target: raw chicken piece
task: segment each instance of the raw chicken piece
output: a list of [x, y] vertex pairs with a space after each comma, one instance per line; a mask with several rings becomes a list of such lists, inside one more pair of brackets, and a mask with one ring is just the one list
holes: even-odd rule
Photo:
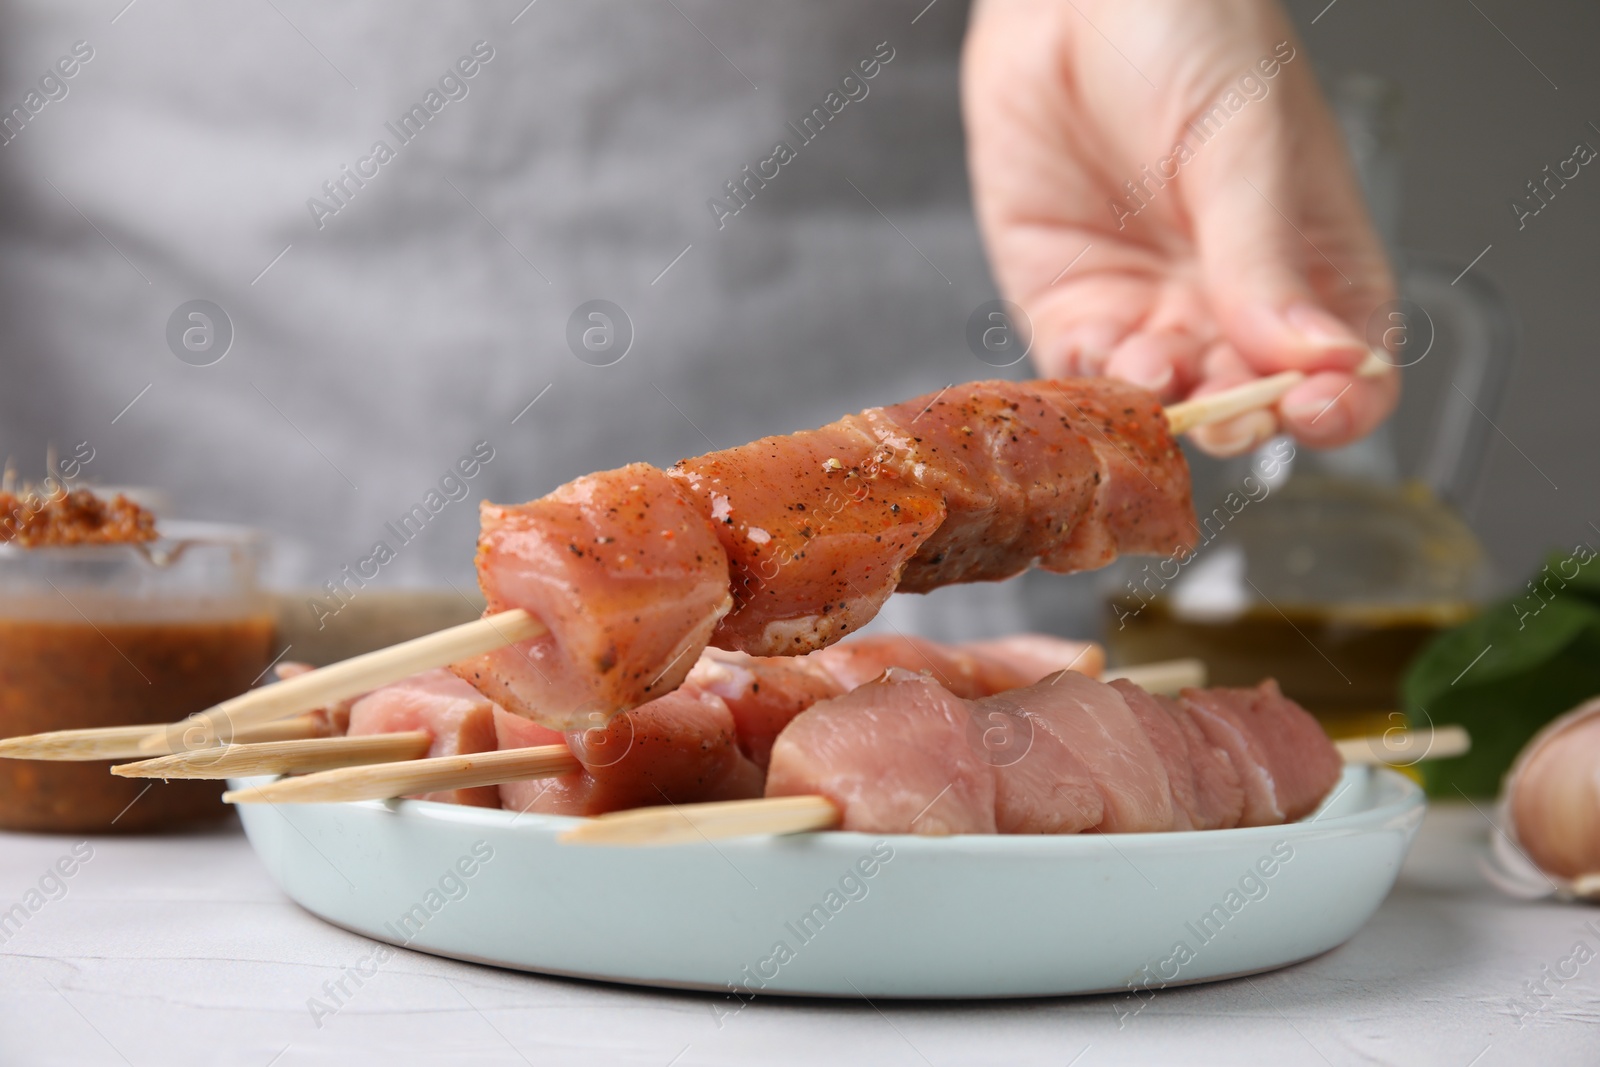
[[1059, 834], [1085, 832], [1100, 826], [1106, 819], [1106, 802], [1093, 771], [1068, 740], [1067, 731], [1045, 727], [1037, 714], [1026, 711], [1006, 693], [975, 701], [973, 712], [975, 724], [968, 736], [993, 767], [996, 787], [995, 819], [998, 832], [1017, 834]]
[[[873, 635], [853, 639], [810, 654], [806, 660], [836, 680], [844, 691], [852, 690], [877, 678], [890, 668], [929, 675], [944, 688], [965, 699], [1026, 683], [1000, 663], [983, 661], [977, 656], [962, 653], [953, 647], [918, 637]], [[984, 684], [991, 679], [979, 678], [982, 666], [988, 666], [1001, 675], [1000, 684], [994, 687]]]
[[[494, 714], [494, 724], [497, 736], [497, 747], [501, 749], [516, 749], [567, 743], [567, 735], [497, 707]], [[534, 779], [502, 783], [498, 787], [500, 806], [508, 811], [523, 812], [534, 810], [538, 800], [552, 784], [552, 779]], [[577, 779], [587, 772], [566, 777]], [[582, 791], [577, 789], [569, 789], [569, 794]]]
[[[322, 736], [344, 736], [348, 730], [351, 707], [361, 696], [347, 698], [330, 705], [314, 709], [308, 713], [314, 717], [327, 732]], [[312, 665], [296, 661], [280, 661], [273, 670], [275, 680], [282, 681], [308, 673], [316, 668]]]
[[1159, 757], [1167, 782], [1171, 803], [1170, 830], [1190, 830], [1199, 828], [1194, 819], [1198, 806], [1198, 793], [1188, 736], [1181, 726], [1153, 696], [1137, 686], [1120, 680], [1109, 683], [1121, 696]]
[[1268, 679], [1255, 688], [1184, 689], [1177, 700], [1214, 745], [1226, 752], [1239, 773], [1244, 792], [1243, 814], [1238, 825], [1269, 825], [1300, 819], [1314, 810], [1341, 774], [1342, 762], [1314, 717], [1282, 694], [1275, 681]]
[[1089, 440], [1100, 464], [1092, 508], [1060, 544], [1041, 555], [1040, 567], [1062, 574], [1099, 568], [1121, 554], [1168, 555], [1193, 548], [1199, 533], [1193, 514], [1190, 474], [1181, 449], [1169, 430], [1164, 413], [1155, 396], [1137, 387], [1111, 379], [1079, 378], [1032, 384]]
[[[926, 665], [930, 656], [953, 662], [976, 657], [926, 640], [857, 638], [806, 657], [760, 657], [708, 648], [672, 698], [706, 695], [721, 701], [731, 715], [738, 751], [764, 774], [775, 739], [796, 716], [818, 702], [842, 695], [857, 684], [857, 676], [869, 682], [891, 668], [915, 669]], [[573, 797], [588, 798], [594, 786], [588, 781], [607, 778], [604, 766], [617, 758], [601, 751], [613, 738], [626, 736], [626, 731], [592, 730], [574, 736], [587, 738], [593, 755], [583, 757], [603, 766], [570, 779], [560, 799], [552, 798], [547, 808], [538, 808], [536, 799], [549, 787], [538, 780], [501, 785], [502, 805], [511, 810], [566, 810], [573, 806]], [[691, 743], [658, 755], [650, 767], [659, 777], [669, 760], [680, 760], [686, 768], [713, 766], [707, 775], [720, 775], [721, 747], [698, 748], [705, 717], [680, 715], [662, 722], [661, 729], [680, 728], [692, 731]], [[496, 723], [501, 749], [563, 743], [569, 736], [497, 709]], [[989, 664], [987, 670], [970, 672], [965, 683], [972, 696], [983, 696], [1032, 676]], [[614, 799], [631, 795], [611, 782], [610, 791], [585, 802], [595, 815]], [[842, 662], [858, 670], [828, 671], [821, 662], [836, 654], [867, 653], [861, 659], [846, 655]], [[1069, 648], [1095, 647], [1040, 637], [1061, 655]], [[653, 715], [664, 698], [635, 710], [634, 717]], [[625, 766], [610, 774], [614, 777], [631, 771]], [[1097, 812], [1100, 804], [1097, 793], [1092, 799]]]
[[719, 647], [765, 656], [800, 654], [820, 648], [854, 632], [873, 617], [899, 582], [907, 560], [942, 522], [946, 511], [938, 495], [890, 475], [865, 471], [873, 440], [840, 423], [682, 460], [668, 471], [699, 503], [729, 557], [733, 610], [722, 620], [712, 641]]
[[[893, 635], [874, 635], [850, 640], [813, 653], [806, 658], [837, 680], [847, 690], [867, 683], [891, 667], [929, 673], [938, 683], [959, 697], [971, 699], [1031, 684], [1047, 674], [1065, 668], [1066, 662], [1055, 663], [1047, 669], [1036, 673], [1034, 658], [988, 651], [981, 643], [972, 645], [946, 645], [923, 638]], [[1061, 642], [1082, 652], [1084, 644]]]
[[[375, 690], [356, 700], [350, 708], [348, 735], [353, 736], [421, 730], [431, 733], [433, 740], [427, 755], [433, 757], [492, 751], [497, 747], [494, 713], [497, 709], [489, 699], [446, 669], [431, 669]], [[489, 807], [499, 807], [499, 793], [495, 785], [422, 794], [415, 799]]]
[[883, 677], [836, 698], [818, 703], [794, 719], [774, 744], [765, 795], [822, 794], [838, 805], [843, 815], [842, 829], [879, 833], [915, 833], [931, 835], [996, 832], [994, 775], [967, 740], [971, 721], [969, 705], [926, 677], [892, 669]]
[[[557, 778], [501, 784], [500, 804], [509, 810], [569, 815], [595, 815], [632, 807], [755, 798], [762, 794], [763, 772], [739, 750], [732, 715], [720, 697], [685, 687], [614, 718], [604, 726], [567, 734], [564, 739], [585, 769]], [[561, 736], [503, 711], [497, 720], [502, 748], [556, 743]]]
[[733, 717], [740, 750], [764, 772], [768, 765], [772, 743], [793, 718], [816, 702], [843, 694], [847, 688], [810, 661], [811, 657], [754, 657], [740, 653], [707, 648], [682, 687], [703, 690], [723, 699]]
[[[759, 796], [773, 740], [794, 717], [816, 701], [841, 694], [842, 688], [826, 675], [811, 668], [804, 658], [762, 658], [707, 648], [678, 691], [644, 705], [605, 728], [565, 735], [499, 709], [495, 719], [501, 749], [567, 743], [569, 736], [580, 739], [577, 751], [594, 766], [556, 782], [536, 780], [501, 784], [501, 804], [509, 810], [532, 810], [572, 814], [599, 814], [612, 809], [609, 804], [665, 803], [644, 782], [634, 791], [625, 786], [627, 776], [644, 771], [660, 779], [680, 781], [700, 775], [727, 780], [727, 792], [744, 796]], [[631, 731], [642, 721], [660, 735], [673, 730], [688, 732], [682, 744], [655, 745], [648, 763], [622, 757], [636, 738]], [[723, 741], [729, 715], [737, 752], [757, 772], [753, 778], [743, 761], [730, 758]], [[644, 801], [633, 799], [642, 788]]]
[[1002, 579], [1022, 572], [1068, 537], [1090, 511], [1102, 463], [1074, 420], [1063, 416], [1039, 382], [983, 381], [959, 385], [897, 405], [866, 410], [855, 419], [879, 444], [878, 462], [942, 496], [950, 516], [918, 551], [900, 584], [904, 591], [923, 592], [952, 583]]
[[521, 606], [547, 626], [549, 634], [452, 665], [455, 672], [506, 708], [555, 729], [579, 729], [603, 724], [615, 714], [673, 690], [690, 670], [729, 605], [727, 556], [697, 509], [666, 474], [644, 463], [571, 481], [538, 500], [519, 506], [482, 505], [477, 568], [490, 613]]
[[1035, 745], [1043, 733], [1080, 758], [1104, 803], [1103, 817], [1090, 828], [1106, 833], [1163, 831], [1175, 828], [1171, 787], [1158, 751], [1121, 694], [1110, 686], [1073, 671], [1063, 671], [1031, 686], [1009, 692], [1004, 697], [1023, 710], [1034, 724]]
[[676, 688], [705, 644], [756, 655], [796, 655], [823, 648], [862, 628], [896, 588], [918, 593], [951, 583], [1004, 578], [1036, 564], [1062, 572], [1102, 565], [1118, 552], [1177, 552], [1196, 535], [1185, 460], [1154, 397], [1126, 384], [1100, 380], [1066, 382], [978, 382], [842, 419], [830, 425], [685, 459], [666, 472], [641, 464], [581, 478], [532, 503], [511, 508], [485, 504], [477, 567], [490, 610], [524, 607], [550, 627], [551, 635], [459, 665], [462, 674], [510, 710], [563, 730], [596, 724]]
[[[1176, 829], [1214, 829], [1238, 825], [1243, 811], [1244, 793], [1239, 774], [1227, 753], [1210, 743], [1190, 713], [1174, 700], [1149, 693], [1127, 680], [1119, 679], [1108, 683], [1119, 691], [1157, 745], [1173, 789]], [[1176, 818], [1180, 809], [1185, 817]]]
[[[773, 747], [766, 795], [822, 794], [840, 807], [843, 827], [881, 833], [1001, 833], [1142, 832], [1221, 828], [1297, 819], [1312, 810], [1339, 777], [1338, 753], [1311, 716], [1283, 697], [1270, 680], [1255, 689], [1187, 690], [1181, 703], [1151, 697], [1127, 681], [1105, 684], [1068, 670], [1029, 686], [971, 702], [958, 698], [924, 675], [891, 670], [883, 679], [817, 705], [795, 718]], [[1222, 751], [1212, 741], [1219, 723], [1229, 731]], [[1242, 786], [1236, 764], [1249, 767]], [[1271, 818], [1268, 801], [1282, 814]]]
[[1018, 674], [1028, 679], [1023, 684], [1031, 684], [1060, 670], [1069, 669], [1097, 678], [1105, 669], [1105, 653], [1101, 646], [1093, 642], [1079, 641], [1038, 633], [1022, 633], [999, 638], [958, 643], [956, 649], [994, 658], [1007, 664]]
[[960, 697], [975, 698], [1026, 685], [1073, 662], [1098, 667], [1104, 656], [1097, 645], [1038, 635], [1021, 636], [967, 645], [948, 645], [924, 639], [893, 636], [856, 637], [802, 657], [760, 657], [708, 648], [684, 683], [710, 691], [723, 698], [733, 713], [742, 750], [765, 771], [773, 741], [792, 718], [818, 701], [837, 696], [873, 680], [891, 668], [931, 673], [934, 679]]

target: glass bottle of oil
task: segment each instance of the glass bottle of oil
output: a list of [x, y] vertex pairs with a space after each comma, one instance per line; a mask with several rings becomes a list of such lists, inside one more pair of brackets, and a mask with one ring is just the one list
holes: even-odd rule
[[1212, 685], [1252, 685], [1274, 676], [1286, 693], [1317, 714], [1334, 737], [1378, 733], [1397, 724], [1399, 681], [1411, 658], [1437, 631], [1469, 618], [1486, 591], [1488, 570], [1481, 546], [1460, 518], [1419, 482], [1388, 484], [1316, 472], [1294, 473], [1274, 487], [1264, 473], [1292, 446], [1280, 440], [1221, 502], [1199, 516], [1204, 533], [1194, 552], [1124, 565], [1121, 584], [1109, 599], [1108, 644], [1116, 661], [1133, 663], [1184, 657], [1203, 659]]

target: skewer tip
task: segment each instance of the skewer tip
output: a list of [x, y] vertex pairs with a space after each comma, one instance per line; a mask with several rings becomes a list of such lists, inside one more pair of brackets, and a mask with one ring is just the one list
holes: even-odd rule
[[735, 801], [661, 806], [615, 812], [592, 818], [561, 834], [557, 840], [565, 844], [619, 846], [652, 846], [706, 842], [725, 838], [767, 834], [783, 835], [838, 828], [842, 817], [840, 809], [824, 796], [799, 795]]

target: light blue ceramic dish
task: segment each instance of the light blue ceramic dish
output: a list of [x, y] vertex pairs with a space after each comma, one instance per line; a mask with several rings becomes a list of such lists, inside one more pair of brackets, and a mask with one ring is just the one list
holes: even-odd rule
[[1418, 786], [1392, 771], [1349, 767], [1322, 810], [1301, 823], [1273, 827], [1144, 835], [883, 837], [837, 832], [654, 848], [598, 848], [557, 844], [556, 835], [577, 820], [414, 801], [295, 806], [240, 805], [249, 839], [285, 893], [315, 915], [370, 937], [421, 951], [509, 968], [645, 985], [773, 994], [915, 998], [1011, 997], [1147, 990], [1269, 970], [1312, 957], [1344, 942], [1370, 918], [1390, 889], [1424, 812]]

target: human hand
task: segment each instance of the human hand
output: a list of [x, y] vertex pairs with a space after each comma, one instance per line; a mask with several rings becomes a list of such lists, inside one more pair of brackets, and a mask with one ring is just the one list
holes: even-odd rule
[[1351, 374], [1369, 352], [1362, 335], [1368, 315], [1395, 294], [1392, 275], [1366, 212], [1336, 124], [1317, 87], [1309, 59], [1275, 0], [980, 0], [974, 11], [963, 56], [963, 105], [976, 210], [1000, 289], [1032, 320], [1034, 362], [1047, 376], [1108, 375], [1146, 386], [1167, 402], [1217, 391], [1291, 368], [1308, 375], [1277, 406], [1195, 430], [1190, 436], [1209, 453], [1231, 456], [1283, 431], [1312, 446], [1335, 447], [1365, 435], [1393, 410], [1399, 396], [1399, 373], [1359, 378]]

